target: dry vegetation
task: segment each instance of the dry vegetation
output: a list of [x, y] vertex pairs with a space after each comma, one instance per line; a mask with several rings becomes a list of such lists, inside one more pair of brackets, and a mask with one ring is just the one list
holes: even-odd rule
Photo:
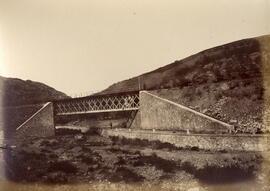
[[267, 125], [263, 123], [264, 116], [269, 116], [270, 112], [266, 104], [266, 95], [264, 86], [263, 65], [262, 60], [270, 53], [261, 51], [262, 46], [261, 41], [270, 39], [269, 35], [267, 36], [242, 40], [209, 49], [196, 54], [158, 69], [127, 80], [116, 83], [104, 90], [101, 94], [138, 90], [138, 81], [143, 90], [154, 90], [158, 95], [192, 108], [215, 118], [234, 125], [236, 133], [268, 133]]
[[194, 86], [188, 86], [181, 88], [165, 89], [153, 91], [155, 94], [186, 106], [220, 120], [234, 125], [237, 133], [267, 133], [269, 130], [263, 122], [264, 106], [263, 88], [260, 79], [256, 78], [255, 79], [237, 80], [233, 80], [229, 82], [225, 82], [205, 84]]
[[120, 139], [115, 137], [107, 138], [96, 135], [87, 135], [77, 134], [75, 135], [60, 135], [54, 138], [26, 140], [15, 148], [5, 150], [6, 172], [9, 179], [18, 182], [27, 183], [31, 182], [47, 184], [70, 184], [96, 182], [100, 181], [116, 183], [143, 183], [147, 182], [153, 184], [166, 181], [179, 182], [195, 181], [204, 184], [209, 184], [230, 183], [247, 180], [258, 181], [256, 174], [261, 168], [262, 157], [260, 153], [250, 152], [230, 153], [225, 151], [215, 152], [200, 150], [197, 148], [178, 148], [167, 143], [151, 142], [144, 140], [138, 140]]

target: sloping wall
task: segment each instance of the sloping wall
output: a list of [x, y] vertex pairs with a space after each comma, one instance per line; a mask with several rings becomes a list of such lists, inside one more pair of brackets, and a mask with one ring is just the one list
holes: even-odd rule
[[5, 139], [8, 139], [13, 137], [15, 133], [17, 128], [34, 114], [40, 109], [43, 107], [43, 104], [39, 104], [35, 105], [29, 105], [6, 107], [1, 108], [0, 115], [0, 130], [3, 130]]
[[140, 91], [140, 117], [140, 123], [141, 129], [149, 129], [168, 130], [183, 131], [193, 133], [225, 133], [230, 131], [233, 127], [233, 126], [218, 120], [184, 106], [157, 96], [145, 91]]
[[30, 137], [43, 137], [54, 136], [55, 134], [54, 120], [53, 111], [53, 104], [49, 102], [50, 103], [47, 103], [27, 120], [16, 129], [16, 135], [15, 133], [16, 138], [22, 139]]

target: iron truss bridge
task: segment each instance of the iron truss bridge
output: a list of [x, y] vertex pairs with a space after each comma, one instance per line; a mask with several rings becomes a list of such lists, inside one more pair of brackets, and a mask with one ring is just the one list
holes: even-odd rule
[[78, 98], [59, 100], [54, 102], [54, 114], [57, 115], [63, 115], [82, 114], [89, 113], [110, 112], [115, 111], [134, 110], [138, 110], [139, 108], [139, 92], [127, 92], [123, 93], [111, 94], [104, 95], [90, 96]]

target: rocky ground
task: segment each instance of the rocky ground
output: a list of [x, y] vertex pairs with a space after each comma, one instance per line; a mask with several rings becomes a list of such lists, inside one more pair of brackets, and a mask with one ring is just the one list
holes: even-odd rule
[[[264, 161], [263, 160], [264, 156], [260, 153], [251, 152], [229, 153], [225, 151], [219, 152], [203, 151], [196, 148], [177, 148], [170, 144], [140, 140], [135, 140], [121, 139], [114, 137], [108, 138], [97, 135], [87, 135], [78, 134], [74, 135], [62, 135], [51, 138], [37, 139], [28, 139], [17, 145], [12, 147], [4, 148], [4, 166], [7, 179], [15, 183], [24, 185], [45, 185], [48, 187], [54, 185], [63, 185], [67, 191], [69, 186], [88, 185], [100, 185], [100, 183], [109, 186], [107, 190], [117, 190], [118, 185], [129, 185], [129, 191], [131, 188], [152, 190], [156, 187], [168, 190], [189, 190], [193, 189], [198, 190], [227, 190], [229, 186], [231, 190], [270, 190], [270, 188], [264, 182], [266, 174], [262, 174]], [[98, 186], [97, 190], [101, 190]]]
[[264, 98], [266, 94], [260, 78], [252, 78], [254, 79], [232, 80], [225, 82], [220, 82], [190, 86], [179, 88], [156, 90], [151, 92], [161, 97], [183, 105], [217, 119], [235, 126], [235, 133], [243, 133], [252, 134], [269, 133], [270, 131], [266, 122], [270, 112], [267, 102]]

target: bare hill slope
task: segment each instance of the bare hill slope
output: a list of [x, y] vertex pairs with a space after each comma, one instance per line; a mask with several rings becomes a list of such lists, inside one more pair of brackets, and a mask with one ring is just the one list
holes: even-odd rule
[[[113, 93], [127, 91], [137, 91], [141, 86], [141, 89], [148, 90], [178, 87], [184, 87], [184, 86], [218, 82], [236, 79], [244, 79], [261, 77], [261, 60], [260, 43], [257, 37], [234, 42], [209, 49], [170, 64], [152, 71], [133, 78], [116, 83], [101, 92], [101, 94]], [[140, 87], [139, 83], [140, 80]]]
[[9, 78], [1, 77], [0, 75], [0, 98], [2, 98], [2, 106], [15, 106], [42, 103], [54, 100], [61, 99], [69, 97], [68, 96], [61, 92], [56, 90], [55, 89], [44, 84], [39, 82], [35, 82], [30, 80], [26, 80], [26, 81], [20, 79], [14, 78]]
[[[270, 110], [269, 92], [270, 82], [269, 76], [270, 69], [268, 61], [269, 55], [270, 35], [260, 37], [247, 39], [234, 42], [206, 50], [181, 60], [152, 71], [133, 78], [116, 83], [101, 92], [101, 94], [138, 90], [139, 87], [144, 90], [154, 90], [153, 93], [170, 100], [192, 108], [198, 111], [220, 120], [231, 124], [235, 126], [235, 131], [239, 133], [254, 133], [269, 132]], [[140, 80], [140, 87], [138, 83]]]
[[56, 90], [46, 85], [41, 83], [28, 80], [26, 81], [20, 79], [12, 78], [6, 78], [0, 76], [0, 131], [3, 129], [5, 138], [12, 136], [14, 133], [16, 128], [42, 107], [42, 104], [49, 101], [66, 98], [69, 97], [63, 93]]

